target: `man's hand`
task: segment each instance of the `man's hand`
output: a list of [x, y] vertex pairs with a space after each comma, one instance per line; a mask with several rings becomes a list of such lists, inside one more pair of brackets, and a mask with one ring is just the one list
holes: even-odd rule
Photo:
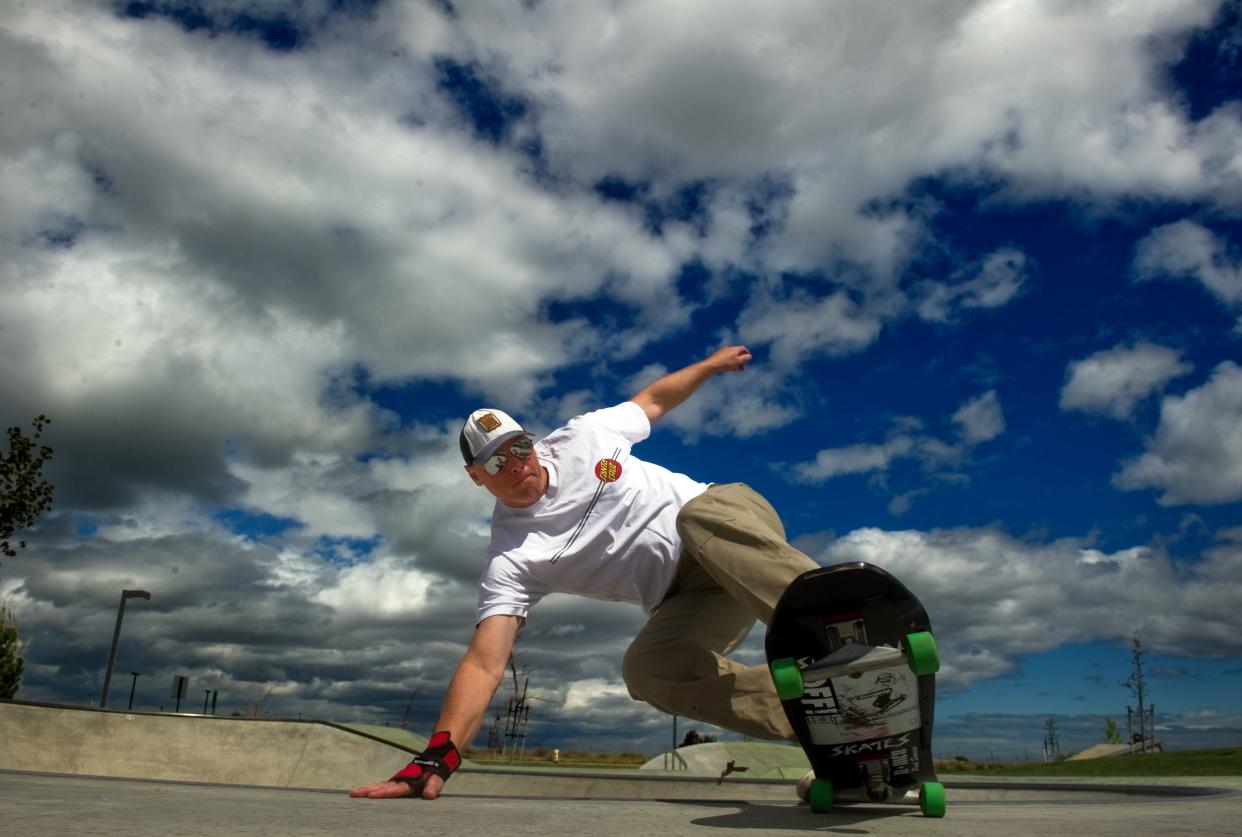
[[[393, 781], [385, 781], [357, 788], [350, 792], [350, 797], [379, 799], [388, 798], [394, 798], [410, 796], [412, 792], [411, 786], [407, 782]], [[437, 776], [431, 776], [422, 790], [421, 799], [432, 800], [439, 796], [445, 782]]]
[[745, 346], [730, 346], [719, 349], [706, 359], [669, 374], [655, 381], [631, 399], [642, 408], [648, 419], [653, 424], [665, 414], [686, 400], [697, 388], [714, 375], [723, 372], [742, 371], [753, 356]]
[[447, 730], [436, 733], [429, 739], [427, 747], [420, 753], [416, 754], [411, 762], [387, 781], [356, 789], [350, 793], [353, 797], [384, 798], [418, 795], [425, 799], [435, 799], [449, 777], [460, 767], [462, 759]]
[[753, 358], [747, 347], [738, 345], [720, 348], [704, 361], [717, 372], [740, 371], [745, 369], [746, 364]]

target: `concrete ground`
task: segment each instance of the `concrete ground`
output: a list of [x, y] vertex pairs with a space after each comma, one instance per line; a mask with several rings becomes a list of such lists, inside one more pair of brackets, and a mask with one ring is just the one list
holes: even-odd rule
[[1139, 796], [1059, 790], [1030, 794], [1017, 786], [1007, 791], [948, 787], [949, 811], [945, 819], [926, 819], [910, 807], [858, 805], [819, 815], [790, 801], [618, 799], [585, 799], [575, 796], [534, 798], [504, 795], [454, 794], [432, 802], [405, 800], [356, 800], [339, 793], [40, 775], [0, 772], [0, 822], [8, 837], [45, 837], [49, 834], [129, 835], [136, 837], [224, 835], [404, 835], [421, 832], [463, 835], [581, 835], [629, 837], [703, 834], [727, 828], [754, 835], [810, 833], [897, 835], [1048, 835], [1067, 834], [1160, 837], [1177, 834], [1236, 835], [1242, 822], [1242, 783], [1234, 779], [1232, 791], [1196, 797]]

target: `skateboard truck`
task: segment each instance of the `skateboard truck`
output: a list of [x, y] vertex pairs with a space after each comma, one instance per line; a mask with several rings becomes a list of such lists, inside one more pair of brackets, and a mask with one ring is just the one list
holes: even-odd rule
[[905, 657], [901, 650], [888, 646], [871, 646], [852, 642], [845, 644], [839, 649], [812, 663], [802, 674], [805, 682], [821, 682], [828, 679], [843, 676], [858, 676], [867, 671], [892, 667], [903, 664]]
[[888, 799], [890, 790], [886, 768], [887, 764], [887, 755], [879, 754], [873, 757], [860, 757], [858, 763], [864, 775], [864, 782], [868, 799], [873, 802], [883, 802]]

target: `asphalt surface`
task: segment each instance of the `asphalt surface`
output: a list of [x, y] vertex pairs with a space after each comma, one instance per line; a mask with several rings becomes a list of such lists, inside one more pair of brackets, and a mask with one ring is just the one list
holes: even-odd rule
[[949, 787], [948, 815], [943, 819], [926, 819], [911, 807], [858, 805], [819, 815], [793, 802], [728, 800], [584, 799], [571, 796], [539, 798], [469, 794], [449, 794], [435, 801], [351, 799], [344, 793], [41, 775], [0, 772], [0, 822], [8, 837], [46, 837], [50, 834], [128, 835], [144, 837], [179, 835], [406, 835], [419, 832], [468, 835], [591, 835], [595, 837], [696, 834], [727, 828], [754, 835], [809, 833], [897, 835], [1089, 835], [1237, 835], [1242, 821], [1242, 796], [1236, 788], [1201, 796], [1160, 796], [1054, 790], [1032, 795], [1016, 786], [1006, 791]]

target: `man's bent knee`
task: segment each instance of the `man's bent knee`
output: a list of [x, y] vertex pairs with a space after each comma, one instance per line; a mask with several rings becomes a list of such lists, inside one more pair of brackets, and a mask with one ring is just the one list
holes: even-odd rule
[[669, 711], [674, 687], [679, 684], [698, 680], [718, 674], [718, 657], [695, 643], [684, 640], [654, 645], [632, 644], [622, 659], [622, 677], [632, 697]]
[[624, 656], [622, 662], [622, 678], [632, 699], [648, 703], [664, 710], [669, 700], [669, 689], [667, 683], [663, 683], [659, 678], [653, 676], [649, 663], [643, 659], [643, 655], [631, 648]]

